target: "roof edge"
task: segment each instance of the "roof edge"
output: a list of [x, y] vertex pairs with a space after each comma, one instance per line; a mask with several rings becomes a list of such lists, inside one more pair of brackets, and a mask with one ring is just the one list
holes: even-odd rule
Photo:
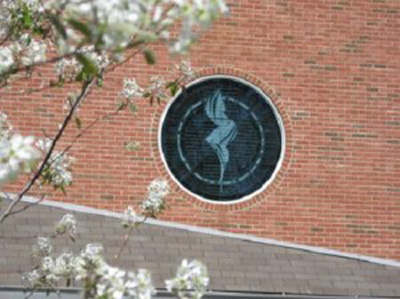
[[[316, 246], [304, 245], [283, 241], [249, 235], [226, 232], [215, 229], [199, 227], [196, 226], [149, 218], [144, 222], [147, 224], [158, 226], [183, 230], [191, 232], [204, 234], [257, 243], [304, 251], [314, 253], [345, 258], [382, 265], [396, 267], [400, 268], [400, 261], [376, 257], [344, 252], [337, 250]], [[47, 200], [39, 201], [39, 205], [41, 205], [71, 211], [94, 215], [100, 216], [104, 216], [118, 219], [122, 219], [123, 214], [102, 209], [95, 208], [69, 203]], [[24, 196], [22, 201], [28, 203], [37, 203], [39, 198], [31, 196]], [[0, 196], [13, 198], [16, 195], [12, 193], [0, 192]]]
[[[399, 298], [394, 296], [368, 296], [346, 295], [335, 295], [303, 294], [279, 292], [263, 292], [241, 291], [229, 291], [207, 290], [202, 298], [207, 299], [215, 299], [219, 298], [234, 299], [392, 299]], [[46, 299], [48, 294], [57, 293], [75, 295], [77, 299], [82, 290], [83, 289], [76, 287], [62, 287], [56, 289], [39, 288], [34, 291], [37, 294], [46, 293]], [[26, 292], [30, 292], [31, 290], [25, 287], [17, 285], [0, 285], [0, 294], [7, 292], [11, 295], [23, 294]], [[157, 288], [155, 298], [167, 299], [168, 298], [177, 298], [173, 294], [169, 292], [164, 288]]]

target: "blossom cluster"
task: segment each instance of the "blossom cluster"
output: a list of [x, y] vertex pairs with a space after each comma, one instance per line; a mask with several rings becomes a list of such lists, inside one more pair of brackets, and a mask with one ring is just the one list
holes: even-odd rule
[[[103, 256], [104, 249], [101, 244], [95, 243], [89, 243], [77, 254], [66, 251], [57, 256], [53, 255], [53, 246], [50, 238], [39, 237], [34, 248], [35, 256], [40, 259], [38, 266], [33, 270], [24, 274], [23, 279], [29, 287], [33, 288], [42, 287], [49, 287], [54, 288], [67, 281], [74, 283], [80, 283], [84, 289], [85, 298], [101, 298], [120, 299], [124, 298], [143, 299], [150, 299], [157, 293], [153, 285], [150, 272], [145, 269], [140, 269], [136, 272], [132, 271], [128, 271], [109, 265], [105, 260]], [[166, 281], [166, 286], [169, 291], [173, 292], [181, 298], [200, 298], [206, 291], [208, 284], [207, 268], [200, 262], [195, 260], [191, 261], [184, 260], [178, 269], [176, 277]], [[66, 214], [60, 221], [56, 227], [56, 231], [58, 234], [61, 225], [64, 230], [75, 228], [76, 222], [72, 215]], [[157, 189], [163, 186], [151, 186]]]
[[[50, 0], [46, 1], [32, 0], [20, 0], [16, 1], [6, 0], [0, 2], [0, 40], [7, 40], [6, 45], [0, 46], [0, 75], [11, 75], [13, 70], [20, 66], [30, 67], [45, 61], [48, 48], [54, 49], [60, 58], [57, 63], [56, 70], [58, 74], [70, 79], [77, 79], [73, 75], [80, 71], [80, 64], [85, 64], [81, 59], [75, 60], [80, 55], [85, 54], [89, 60], [98, 65], [104, 65], [106, 61], [120, 62], [123, 58], [123, 52], [127, 49], [143, 44], [159, 41], [163, 41], [175, 52], [184, 52], [196, 40], [201, 28], [206, 28], [220, 14], [229, 12], [224, 0], [112, 0], [108, 1], [98, 0], [81, 1], [77, 0]], [[174, 34], [174, 23], [181, 23], [181, 30], [178, 35]], [[21, 36], [21, 28], [25, 29]], [[156, 91], [157, 86], [153, 86]]]
[[122, 220], [122, 223], [121, 223], [124, 228], [133, 227], [140, 223], [142, 221], [141, 219], [136, 213], [132, 207], [133, 206], [128, 206], [128, 207], [124, 212]]
[[197, 299], [201, 298], [206, 291], [208, 286], [209, 282], [208, 274], [206, 266], [197, 260], [189, 261], [185, 259], [181, 264], [177, 271], [176, 277], [174, 279], [168, 280], [165, 282], [168, 291], [173, 292], [181, 298], [190, 298]]
[[3, 138], [8, 138], [10, 135], [12, 131], [12, 127], [9, 121], [8, 120], [8, 115], [0, 111], [0, 140]]
[[162, 179], [155, 179], [149, 184], [148, 189], [147, 196], [144, 200], [141, 205], [141, 209], [144, 215], [145, 216], [138, 215], [135, 211], [132, 206], [128, 206], [128, 208], [124, 211], [121, 223], [124, 228], [134, 227], [143, 222], [148, 217], [157, 217], [165, 208], [165, 203], [164, 198], [169, 194], [170, 190], [168, 182]]
[[156, 292], [152, 282], [150, 273], [144, 269], [139, 269], [137, 274], [132, 271], [125, 271], [115, 267], [109, 266], [104, 261], [95, 273], [101, 277], [97, 285], [97, 296], [100, 298], [112, 298], [119, 299], [125, 297], [143, 299], [150, 299]]
[[18, 134], [13, 134], [11, 137], [5, 136], [0, 139], [0, 185], [1, 185], [16, 178], [20, 172], [28, 172], [32, 170], [35, 166], [37, 161], [40, 157], [40, 153], [35, 146], [35, 139], [32, 137], [24, 137]]
[[159, 100], [166, 97], [165, 91], [166, 81], [162, 76], [156, 75], [158, 76], [152, 76], [150, 79], [150, 83], [146, 90], [146, 93], [149, 97], [154, 99], [154, 98]]
[[[35, 169], [39, 159], [45, 155], [50, 149], [53, 141], [49, 139], [36, 139], [31, 136], [25, 137], [17, 133], [13, 132], [12, 128], [7, 119], [7, 115], [0, 111], [0, 185], [15, 179], [22, 172], [29, 172]], [[69, 169], [74, 159], [66, 154], [58, 151], [53, 151], [44, 168], [41, 174], [41, 180], [42, 184], [50, 184], [57, 188], [64, 188], [72, 183], [72, 174]]]
[[144, 90], [137, 82], [135, 78], [125, 78], [123, 83], [123, 87], [121, 91], [121, 96], [125, 98], [130, 100], [136, 98], [142, 98], [144, 94]]
[[55, 230], [57, 234], [65, 234], [65, 233], [73, 237], [74, 236], [76, 235], [76, 221], [75, 217], [71, 214], [65, 214], [62, 218], [57, 224]]
[[184, 82], [193, 79], [195, 76], [195, 74], [190, 60], [182, 60], [180, 63], [175, 66], [176, 70], [178, 71], [178, 75], [180, 78], [180, 80]]
[[[71, 165], [74, 161], [74, 159], [65, 153], [58, 151], [53, 151], [49, 159], [48, 160], [41, 176], [42, 184], [50, 184], [57, 188], [64, 188], [64, 187], [72, 184], [73, 178], [72, 173], [70, 170]], [[51, 147], [53, 141], [50, 139], [42, 139], [37, 141], [37, 147], [41, 150], [43, 154], [47, 154]]]
[[39, 256], [37, 257], [44, 256], [42, 257], [47, 256], [51, 254], [53, 250], [53, 247], [50, 239], [46, 237], [38, 237], [35, 245], [33, 248], [33, 252], [34, 256]]
[[148, 191], [146, 199], [142, 202], [141, 208], [144, 214], [148, 216], [155, 217], [161, 213], [165, 208], [165, 197], [169, 194], [170, 190], [169, 186], [167, 181], [162, 179], [155, 179], [150, 183], [148, 187]]
[[41, 40], [35, 40], [30, 38], [27, 34], [23, 34], [14, 42], [7, 46], [0, 47], [0, 75], [9, 71], [14, 67], [18, 67], [19, 65], [28, 66], [34, 65], [46, 61], [46, 56], [47, 46], [45, 42]]
[[145, 88], [141, 87], [137, 82], [135, 78], [125, 78], [123, 82], [123, 87], [121, 91], [121, 96], [129, 100], [147, 97], [159, 99], [165, 98], [166, 80], [162, 77], [158, 75], [150, 77], [150, 84]]
[[[180, 60], [182, 61], [174, 66], [174, 76], [178, 76], [176, 80], [172, 82], [167, 82], [162, 76], [158, 75], [150, 77], [150, 81], [148, 87], [141, 87], [135, 78], [124, 78], [123, 85], [122, 89], [120, 93], [121, 97], [129, 100], [145, 98], [156, 99], [159, 101], [167, 96], [166, 92], [169, 88], [172, 96], [176, 92], [179, 87], [180, 83], [186, 82], [194, 78], [195, 74], [191, 64], [190, 60]], [[174, 88], [175, 92], [172, 92], [171, 88]]]
[[[74, 55], [71, 57], [65, 57], [57, 61], [55, 65], [55, 69], [56, 73], [61, 80], [68, 81], [72, 81], [76, 80], [78, 75], [82, 72], [83, 66]], [[97, 72], [101, 73], [111, 62], [111, 61], [107, 52], [102, 52], [102, 54], [97, 53], [93, 46], [88, 46], [77, 50], [77, 54], [80, 54], [93, 63], [96, 68]]]
[[40, 151], [35, 146], [35, 140], [32, 136], [25, 137], [13, 132], [13, 129], [8, 120], [8, 116], [4, 113], [0, 111], [0, 186], [9, 181], [14, 179], [22, 172], [29, 172], [34, 168], [40, 156]]

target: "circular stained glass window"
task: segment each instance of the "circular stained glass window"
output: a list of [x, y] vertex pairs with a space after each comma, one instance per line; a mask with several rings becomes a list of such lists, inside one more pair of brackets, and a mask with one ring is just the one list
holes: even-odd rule
[[274, 177], [278, 171], [283, 158], [284, 134], [281, 118], [269, 97], [258, 88], [241, 79], [230, 77], [213, 76], [199, 79], [188, 86], [176, 96], [166, 110], [161, 124], [160, 141], [163, 158], [170, 172], [180, 185], [199, 198], [219, 203], [227, 203], [247, 198], [265, 188]]

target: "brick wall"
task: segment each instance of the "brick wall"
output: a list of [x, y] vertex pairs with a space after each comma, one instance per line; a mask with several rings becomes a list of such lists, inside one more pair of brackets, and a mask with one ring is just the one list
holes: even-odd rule
[[[128, 112], [102, 122], [86, 134], [73, 150], [76, 161], [74, 165], [75, 182], [65, 195], [56, 192], [52, 199], [114, 210], [122, 210], [128, 205], [137, 205], [142, 200], [148, 183], [156, 177], [168, 178], [175, 191], [168, 199], [169, 208], [163, 219], [306, 244], [316, 245], [369, 255], [400, 259], [400, 4], [397, 0], [269, 0], [257, 1], [231, 1], [231, 16], [219, 21], [191, 51], [192, 64], [199, 69], [199, 76], [210, 74], [229, 74], [241, 77], [261, 87], [273, 100], [283, 118], [286, 134], [285, 160], [276, 180], [265, 191], [247, 202], [225, 206], [208, 204], [190, 197], [170, 179], [160, 158], [157, 141], [157, 134], [160, 117], [166, 104], [150, 106], [146, 100], [138, 100], [138, 112], [134, 115]], [[46, 90], [25, 95], [12, 91], [2, 92], [0, 107], [9, 114], [13, 125], [25, 134], [41, 135], [44, 128], [50, 135], [62, 119], [64, 90]], [[83, 126], [115, 108], [124, 76], [135, 77], [145, 85], [150, 76], [157, 74], [171, 76], [171, 62], [178, 59], [170, 57], [163, 47], [154, 47], [158, 55], [158, 64], [154, 67], [146, 66], [142, 57], [137, 57], [108, 75], [104, 88], [93, 91], [80, 110]], [[134, 153], [124, 150], [124, 144], [131, 141], [140, 142], [140, 149]], [[40, 86], [41, 76], [31, 80], [18, 82], [25, 88]], [[71, 126], [64, 145], [78, 132]], [[42, 78], [52, 77], [51, 67], [42, 70]]]

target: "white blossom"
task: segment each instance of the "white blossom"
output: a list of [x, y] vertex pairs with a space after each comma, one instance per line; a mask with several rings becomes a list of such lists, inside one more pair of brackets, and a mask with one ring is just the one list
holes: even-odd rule
[[50, 239], [46, 237], [38, 237], [35, 245], [33, 251], [34, 249], [34, 255], [43, 257], [48, 256], [52, 253], [53, 247]]
[[123, 87], [121, 92], [121, 96], [128, 99], [141, 98], [143, 97], [144, 92], [143, 88], [140, 87], [135, 78], [125, 78], [123, 83]]
[[139, 299], [148, 299], [153, 298], [151, 297], [157, 293], [152, 283], [151, 276], [150, 272], [145, 269], [139, 269], [137, 275], [132, 272], [128, 272], [127, 277], [126, 283], [125, 283], [127, 295]]
[[74, 160], [74, 158], [68, 156], [64, 154], [64, 155], [60, 153], [56, 153], [52, 155], [53, 156], [49, 159], [49, 163], [51, 171], [52, 179], [52, 184], [55, 186], [64, 186], [69, 185], [72, 183], [73, 179], [72, 172], [68, 170], [70, 166]]
[[58, 61], [55, 65], [55, 70], [58, 76], [68, 81], [73, 80], [75, 79], [77, 75], [81, 72], [82, 68], [82, 65], [73, 57], [74, 58], [64, 58]]
[[54, 268], [54, 259], [52, 257], [48, 256], [42, 258], [41, 268], [44, 272], [45, 271], [51, 272]]
[[[56, 62], [55, 67], [56, 72], [59, 77], [68, 81], [74, 80], [77, 76], [82, 70], [82, 65], [74, 56], [69, 58], [63, 58]], [[82, 54], [92, 62], [93, 62], [99, 72], [103, 71], [110, 63], [109, 55], [105, 51], [102, 55], [95, 51], [93, 46], [87, 46], [79, 49], [78, 53]], [[69, 50], [62, 50], [67, 53], [72, 51], [71, 49]]]
[[2, 138], [0, 141], [0, 185], [5, 182], [16, 178], [20, 171], [28, 172], [32, 170], [37, 160], [40, 156], [40, 152], [34, 147], [34, 141], [35, 141], [33, 137], [24, 137], [18, 134], [14, 134], [9, 138]]
[[83, 250], [81, 252], [80, 256], [86, 261], [94, 261], [99, 260], [104, 250], [103, 246], [101, 244], [97, 243], [89, 243], [91, 244], [87, 244]]
[[9, 47], [0, 47], [0, 75], [6, 72], [13, 66], [14, 62], [13, 52], [11, 48]]
[[93, 61], [99, 71], [103, 70], [110, 64], [110, 60], [107, 54], [106, 53], [102, 54], [100, 54], [91, 50], [86, 53], [87, 57], [92, 61]]
[[38, 270], [36, 269], [26, 273], [22, 276], [22, 280], [31, 287], [34, 287], [38, 285], [39, 283], [39, 281], [42, 276]]
[[166, 97], [165, 93], [166, 81], [162, 76], [152, 76], [150, 79], [150, 85], [147, 87], [146, 92], [147, 93], [151, 95], [152, 97], [161, 99]]
[[122, 226], [125, 227], [132, 227], [136, 225], [140, 222], [139, 216], [136, 213], [132, 207], [133, 206], [129, 206], [127, 207], [129, 208], [125, 209], [122, 220]]
[[37, 0], [20, 0], [15, 2], [20, 2], [19, 5], [25, 5], [32, 11], [36, 11], [40, 12], [44, 9], [41, 3], [41, 1]]
[[4, 138], [9, 138], [12, 131], [12, 127], [9, 121], [8, 120], [8, 115], [0, 111], [0, 140]]
[[43, 280], [47, 282], [47, 283], [51, 285], [55, 285], [60, 281], [61, 277], [56, 274], [55, 269], [56, 269], [55, 264], [56, 266], [55, 261], [53, 257], [51, 256], [47, 256], [42, 258], [42, 261], [40, 267], [40, 271], [42, 275]]
[[45, 139], [41, 139], [37, 140], [36, 145], [38, 148], [39, 149], [45, 154], [49, 151], [53, 142], [50, 138], [43, 138]]
[[163, 179], [155, 179], [149, 184], [148, 189], [149, 194], [152, 194], [158, 197], [164, 198], [165, 197], [169, 194], [170, 190], [170, 189], [169, 185], [167, 181]]
[[142, 299], [150, 299], [156, 292], [152, 282], [150, 273], [144, 269], [140, 269], [136, 275], [134, 272], [127, 272], [118, 268], [112, 267], [106, 264], [104, 264], [101, 270], [100, 278], [96, 287], [97, 291], [97, 295], [101, 297], [104, 296], [108, 298], [119, 299], [128, 296], [129, 298]]
[[176, 294], [181, 298], [191, 298], [196, 299], [201, 298], [206, 291], [208, 286], [209, 282], [208, 274], [206, 266], [199, 261], [195, 260], [188, 262], [185, 258], [181, 264], [177, 271], [176, 277], [170, 280], [165, 281], [167, 290]]
[[31, 40], [28, 46], [23, 51], [23, 55], [21, 59], [22, 64], [26, 66], [28, 66], [36, 64], [42, 62], [46, 60], [46, 54], [47, 46], [44, 42], [40, 41]]
[[189, 60], [182, 60], [176, 67], [179, 73], [179, 75], [182, 79], [184, 81], [188, 80], [193, 79], [195, 74], [192, 68], [191, 61]]
[[11, 22], [10, 5], [10, 4], [14, 2], [15, 1], [9, 0], [3, 0], [2, 5], [0, 5], [0, 38], [3, 39], [7, 36]]
[[76, 220], [73, 214], [65, 214], [62, 218], [57, 224], [55, 229], [57, 234], [62, 234], [66, 233], [72, 236], [74, 236], [76, 233]]
[[102, 275], [104, 267], [106, 267], [106, 263], [104, 261], [102, 256], [103, 250], [103, 246], [98, 243], [90, 243], [85, 246], [85, 248], [81, 251], [80, 255], [75, 258], [74, 262], [75, 280], [83, 280], [93, 275]]
[[124, 297], [125, 291], [125, 276], [126, 272], [117, 268], [109, 266], [103, 267], [103, 272], [101, 277], [97, 285], [97, 294], [99, 297], [103, 297], [115, 299], [120, 299]]
[[182, 26], [180, 34], [174, 43], [172, 43], [171, 50], [174, 52], [185, 52], [187, 49], [196, 38], [195, 29], [199, 24], [202, 27], [207, 27], [220, 13], [227, 14], [229, 10], [224, 1], [222, 0], [194, 0], [189, 2], [180, 0], [170, 0], [180, 9], [170, 11], [168, 15], [173, 19], [180, 18], [182, 19]]
[[[72, 172], [69, 170], [71, 166], [75, 159], [71, 157], [65, 153], [54, 150], [47, 162], [46, 167], [43, 172], [45, 180], [43, 183], [49, 182], [55, 187], [63, 187], [72, 184], [73, 179]], [[36, 144], [39, 149], [44, 153], [42, 154], [47, 154], [51, 147], [53, 141], [49, 138], [45, 139], [38, 140]]]
[[55, 275], [64, 278], [69, 278], [75, 274], [77, 265], [76, 262], [77, 260], [75, 256], [71, 253], [65, 252], [67, 253], [63, 253], [55, 259], [54, 264], [54, 269], [53, 271]]
[[153, 194], [149, 194], [145, 201], [144, 200], [141, 207], [144, 213], [150, 216], [155, 217], [163, 211], [165, 207], [165, 203], [163, 198], [156, 196]]
[[142, 211], [147, 215], [155, 217], [162, 212], [165, 208], [165, 203], [164, 198], [168, 195], [170, 190], [169, 187], [168, 182], [162, 179], [155, 179], [149, 184], [148, 189], [148, 193], [146, 198], [143, 202], [141, 206]]
[[[126, 47], [131, 40], [132, 35], [139, 30], [140, 26], [144, 26], [144, 21], [148, 13], [148, 6], [145, 1], [111, 0], [106, 1], [100, 0], [94, 0], [89, 3], [86, 1], [70, 0], [66, 8], [66, 16], [78, 19], [85, 19], [92, 32], [92, 37], [95, 39], [101, 38], [104, 49], [114, 49]], [[99, 28], [100, 25], [104, 25], [100, 32]]]

